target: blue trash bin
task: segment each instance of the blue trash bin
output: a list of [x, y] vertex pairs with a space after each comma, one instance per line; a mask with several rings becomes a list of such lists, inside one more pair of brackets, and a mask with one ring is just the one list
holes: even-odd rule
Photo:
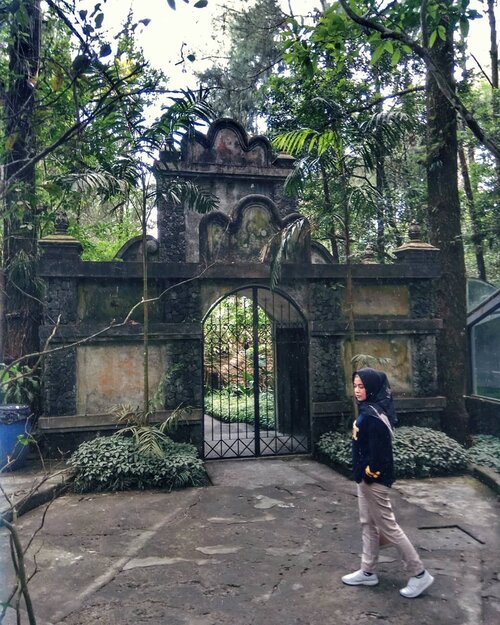
[[31, 426], [30, 421], [31, 411], [29, 406], [24, 406], [10, 404], [6, 405], [0, 405], [0, 471], [19, 469], [25, 464], [28, 452], [29, 445], [19, 442], [19, 436], [29, 433]]

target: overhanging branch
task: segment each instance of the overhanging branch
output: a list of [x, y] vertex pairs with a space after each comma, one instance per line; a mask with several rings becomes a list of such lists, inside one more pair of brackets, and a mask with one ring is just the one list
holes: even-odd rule
[[383, 38], [395, 40], [409, 47], [417, 56], [423, 60], [428, 70], [432, 75], [438, 87], [441, 92], [465, 123], [477, 139], [491, 154], [500, 160], [500, 146], [488, 136], [472, 114], [463, 103], [453, 87], [435, 64], [427, 48], [425, 48], [405, 34], [388, 28], [372, 20], [357, 14], [353, 11], [346, 0], [338, 0], [348, 17], [353, 21], [364, 28], [380, 33]]

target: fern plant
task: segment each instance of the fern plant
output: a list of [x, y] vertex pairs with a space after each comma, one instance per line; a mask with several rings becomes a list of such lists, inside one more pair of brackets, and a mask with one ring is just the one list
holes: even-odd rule
[[133, 438], [139, 454], [146, 456], [161, 458], [165, 456], [165, 450], [170, 440], [167, 434], [176, 428], [179, 420], [183, 418], [190, 409], [186, 407], [177, 407], [168, 418], [158, 424], [151, 423], [152, 412], [143, 410], [139, 407], [134, 408], [128, 404], [113, 406], [112, 413], [118, 424], [125, 425], [113, 435], [116, 436], [129, 436]]

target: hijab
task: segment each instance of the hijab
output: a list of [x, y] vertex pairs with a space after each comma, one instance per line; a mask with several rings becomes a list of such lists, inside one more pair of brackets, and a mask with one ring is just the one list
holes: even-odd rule
[[359, 376], [366, 390], [367, 394], [366, 400], [362, 401], [357, 401], [360, 411], [378, 418], [385, 416], [392, 429], [397, 423], [397, 419], [392, 396], [392, 393], [387, 376], [384, 372], [369, 368], [363, 368], [354, 372], [352, 378]]

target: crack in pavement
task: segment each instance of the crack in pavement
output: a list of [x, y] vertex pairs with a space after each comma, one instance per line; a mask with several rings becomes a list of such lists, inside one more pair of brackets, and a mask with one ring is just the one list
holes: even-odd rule
[[[90, 596], [114, 580], [116, 577], [137, 554], [156, 534], [162, 527], [169, 523], [177, 516], [181, 514], [185, 506], [175, 509], [166, 515], [150, 529], [144, 531], [131, 542], [125, 556], [122, 557], [118, 560], [106, 571], [73, 598], [65, 603], [52, 617], [51, 623], [58, 623], [74, 612], [80, 609], [84, 601]], [[194, 491], [191, 495], [191, 499], [198, 498], [198, 493]]]

